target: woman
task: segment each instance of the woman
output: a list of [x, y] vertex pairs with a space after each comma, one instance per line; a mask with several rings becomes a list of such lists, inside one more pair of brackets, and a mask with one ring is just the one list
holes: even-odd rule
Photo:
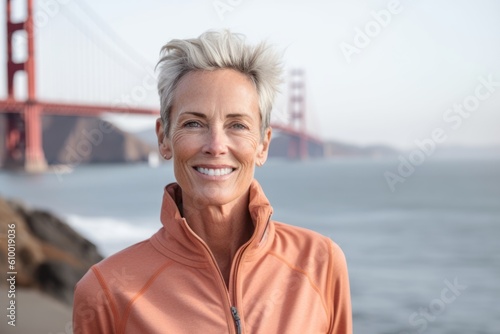
[[327, 238], [311, 231], [271, 221], [272, 209], [254, 175], [254, 167], [265, 164], [271, 139], [270, 114], [281, 72], [279, 59], [265, 43], [255, 47], [247, 46], [241, 36], [225, 31], [204, 33], [198, 39], [174, 40], [164, 46], [159, 64], [159, 91], [161, 102], [161, 117], [156, 123], [159, 149], [164, 158], [173, 160], [176, 182], [165, 187], [161, 213], [162, 228], [149, 239], [125, 249], [94, 266], [80, 281], [75, 289], [74, 320], [75, 333], [312, 333], [352, 333], [349, 284], [345, 259], [339, 247]]

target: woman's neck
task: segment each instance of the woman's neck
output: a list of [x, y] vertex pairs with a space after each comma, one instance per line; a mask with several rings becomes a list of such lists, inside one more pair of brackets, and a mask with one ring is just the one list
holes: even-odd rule
[[183, 198], [182, 209], [183, 215], [191, 229], [206, 243], [214, 256], [226, 283], [228, 286], [232, 261], [239, 248], [251, 238], [254, 228], [248, 209], [248, 194], [232, 202], [221, 206], [207, 206], [203, 208], [197, 207]]

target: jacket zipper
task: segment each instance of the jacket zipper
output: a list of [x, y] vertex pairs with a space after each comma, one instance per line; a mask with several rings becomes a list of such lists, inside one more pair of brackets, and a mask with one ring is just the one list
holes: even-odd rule
[[[216, 268], [222, 282], [228, 293], [229, 301], [231, 306], [231, 298], [235, 305], [229, 307], [234, 321], [237, 334], [241, 334], [242, 330], [241, 325], [241, 319], [238, 312], [236, 305], [236, 278], [239, 267], [240, 262], [242, 255], [251, 242], [250, 242], [242, 249], [240, 251], [236, 259], [235, 272], [233, 279], [233, 298], [230, 296], [225, 284], [224, 283], [224, 279], [215, 259], [212, 253], [204, 241], [195, 234], [192, 234], [199, 240], [211, 259]], [[271, 213], [268, 218], [264, 231], [264, 235], [265, 234], [269, 224], [272, 213]], [[185, 225], [188, 226], [188, 225], [185, 219], [184, 220]], [[262, 237], [260, 241], [262, 241]]]
[[[231, 306], [231, 312], [235, 323], [237, 334], [241, 334], [241, 320], [237, 308], [236, 298], [237, 294], [237, 276], [241, 260], [246, 249], [251, 243], [250, 240], [240, 251], [237, 255], [236, 259], [235, 268], [233, 279], [233, 290], [232, 288], [234, 306]], [[261, 242], [267, 230], [272, 214], [270, 214], [267, 221], [264, 229], [264, 233], [259, 243]]]
[[[234, 321], [236, 325], [236, 322], [235, 313], [233, 313], [233, 309], [234, 307], [239, 322], [236, 326], [237, 334], [241, 334], [241, 324], [239, 316], [236, 307], [232, 306], [231, 307], [232, 300], [231, 302], [231, 297], [229, 296], [229, 292], [224, 282], [224, 279], [215, 259], [215, 258], [210, 250], [204, 241], [198, 236], [194, 233], [193, 233], [189, 227], [184, 217], [183, 219], [184, 223], [188, 230], [200, 243], [205, 250], [212, 263], [213, 267], [214, 266], [217, 273], [227, 294], [228, 298], [227, 300], [230, 307], [230, 311], [232, 315]], [[239, 330], [238, 326], [240, 326]]]
[[237, 309], [235, 306], [231, 306], [231, 312], [235, 323], [236, 329], [237, 334], [241, 334], [241, 320], [238, 313]]
[[272, 211], [271, 214], [270, 214], [266, 223], [266, 225], [264, 229], [264, 232], [260, 240], [259, 239], [259, 244], [260, 244], [268, 232], [267, 230], [269, 225], [272, 214]]
[[[242, 257], [247, 247], [250, 245], [251, 241], [249, 241], [244, 247], [244, 248], [240, 250], [241, 251], [236, 254], [236, 257], [234, 261], [236, 261], [235, 265], [235, 269], [233, 279], [233, 294], [236, 295], [237, 287], [237, 279], [236, 279]], [[272, 214], [270, 214], [266, 223], [266, 224], [263, 235], [259, 241], [259, 243], [262, 242], [268, 228], [268, 227]], [[236, 306], [236, 298], [233, 298]]]

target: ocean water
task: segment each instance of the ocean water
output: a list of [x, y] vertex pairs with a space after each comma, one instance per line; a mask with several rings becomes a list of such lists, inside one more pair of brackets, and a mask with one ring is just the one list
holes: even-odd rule
[[[349, 267], [355, 334], [462, 333], [500, 334], [500, 159], [454, 160], [427, 160], [392, 191], [384, 178], [384, 171], [396, 171], [398, 163], [391, 160], [343, 159], [337, 160], [294, 162], [273, 159], [255, 173], [274, 209], [273, 219], [315, 230], [333, 239], [345, 252]], [[69, 174], [52, 173], [41, 175], [0, 172], [0, 195], [20, 199], [30, 206], [47, 209], [66, 219], [72, 226], [97, 244], [103, 254], [107, 255], [148, 237], [160, 227], [159, 216], [163, 186], [174, 181], [171, 165], [164, 165], [155, 169], [143, 164], [121, 166], [113, 165], [81, 166]]]

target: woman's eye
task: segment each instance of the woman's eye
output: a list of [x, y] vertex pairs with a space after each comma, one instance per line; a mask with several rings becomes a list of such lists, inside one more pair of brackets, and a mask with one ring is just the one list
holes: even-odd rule
[[190, 121], [185, 123], [184, 122], [184, 127], [190, 128], [194, 128], [201, 127], [201, 124], [199, 122], [195, 121]]
[[240, 129], [245, 129], [247, 128], [244, 124], [238, 123], [236, 123], [232, 125], [233, 128]]

